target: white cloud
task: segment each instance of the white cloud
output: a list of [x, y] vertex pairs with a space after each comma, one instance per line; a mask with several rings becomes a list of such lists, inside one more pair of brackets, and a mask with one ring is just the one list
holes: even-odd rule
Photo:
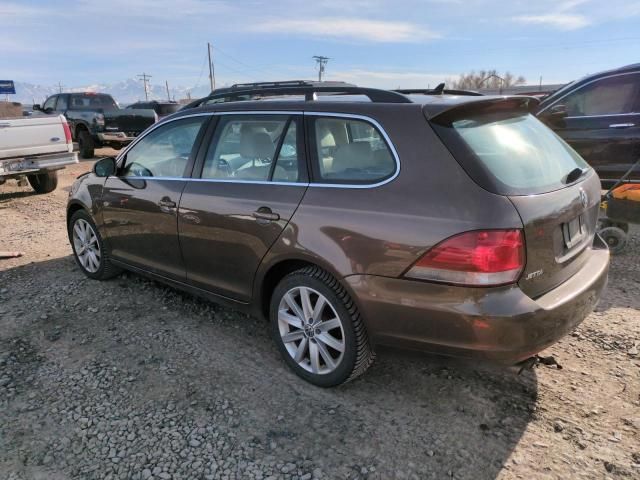
[[583, 15], [579, 14], [551, 13], [552, 14], [534, 15], [526, 15], [513, 17], [514, 20], [521, 23], [545, 25], [551, 27], [563, 30], [576, 30], [591, 25], [592, 21]]
[[310, 35], [317, 37], [339, 38], [382, 43], [415, 43], [440, 37], [440, 35], [423, 26], [406, 22], [392, 21], [369, 20], [355, 18], [325, 17], [323, 18], [301, 19], [271, 19], [254, 25], [249, 28], [250, 31], [265, 33]]

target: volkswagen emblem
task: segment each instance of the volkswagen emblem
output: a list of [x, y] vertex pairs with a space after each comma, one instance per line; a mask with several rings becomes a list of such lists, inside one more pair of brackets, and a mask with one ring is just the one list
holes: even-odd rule
[[582, 205], [582, 206], [586, 208], [588, 204], [588, 198], [586, 193], [581, 187], [579, 194]]

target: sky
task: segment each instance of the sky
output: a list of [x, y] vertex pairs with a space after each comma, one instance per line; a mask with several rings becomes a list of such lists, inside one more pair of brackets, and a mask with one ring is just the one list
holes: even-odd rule
[[239, 82], [316, 78], [314, 55], [327, 55], [326, 80], [345, 80], [367, 86], [386, 88], [435, 86], [438, 82], [472, 70], [495, 69], [525, 76], [527, 83], [563, 83], [600, 70], [640, 62], [640, 0], [329, 0], [71, 0], [0, 0], [0, 78], [45, 85], [62, 84], [69, 87], [118, 82], [145, 72], [152, 75], [151, 83], [197, 87], [207, 84], [206, 43], [212, 42], [217, 86]]

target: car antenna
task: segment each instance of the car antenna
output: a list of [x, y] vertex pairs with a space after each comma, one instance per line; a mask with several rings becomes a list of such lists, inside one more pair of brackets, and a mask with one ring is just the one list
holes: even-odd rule
[[442, 94], [445, 88], [445, 84], [444, 82], [439, 84], [433, 89], [433, 93], [438, 95]]

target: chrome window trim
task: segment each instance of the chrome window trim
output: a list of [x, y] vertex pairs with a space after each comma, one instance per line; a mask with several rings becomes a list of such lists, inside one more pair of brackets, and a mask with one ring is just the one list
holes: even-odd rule
[[[593, 83], [603, 80], [620, 76], [633, 75], [640, 75], [640, 72], [636, 71], [630, 72], [620, 73], [609, 75], [595, 79], [583, 84], [576, 88], [571, 90], [566, 93], [537, 113], [537, 116], [550, 108], [566, 97], [576, 92]], [[569, 118], [584, 118], [588, 116], [583, 116], [577, 117], [566, 117]], [[610, 116], [617, 115], [625, 115], [623, 114], [605, 114]], [[592, 117], [599, 117], [605, 115], [598, 115], [596, 116], [589, 116]]]
[[563, 118], [565, 119], [583, 119], [609, 117], [632, 116], [636, 116], [640, 115], [640, 112], [628, 112], [630, 113], [612, 114], [593, 115], [575, 116], [569, 116]]
[[376, 188], [391, 182], [400, 174], [401, 165], [397, 151], [388, 134], [378, 121], [366, 115], [331, 112], [313, 111], [253, 111], [202, 112], [168, 119], [157, 123], [141, 134], [122, 151], [116, 158], [117, 166], [121, 162], [131, 148], [157, 128], [178, 120], [201, 116], [232, 115], [308, 115], [362, 120], [371, 124], [380, 132], [395, 160], [396, 166], [394, 174], [385, 180], [370, 184], [334, 184], [299, 182], [279, 182], [244, 180], [208, 179], [185, 177], [122, 177], [133, 180], [148, 180], [187, 181], [221, 183], [263, 184], [268, 185], [293, 186], [328, 188], [363, 189]]
[[159, 177], [137, 176], [131, 176], [129, 177], [117, 177], [127, 179], [131, 181], [136, 180], [146, 180], [144, 181], [153, 180], [174, 181], [197, 182], [224, 183], [245, 184], [275, 185], [286, 186], [292, 186], [305, 187], [310, 186], [308, 182], [300, 183], [302, 182], [279, 182], [255, 180], [245, 180], [209, 179], [182, 177]]

